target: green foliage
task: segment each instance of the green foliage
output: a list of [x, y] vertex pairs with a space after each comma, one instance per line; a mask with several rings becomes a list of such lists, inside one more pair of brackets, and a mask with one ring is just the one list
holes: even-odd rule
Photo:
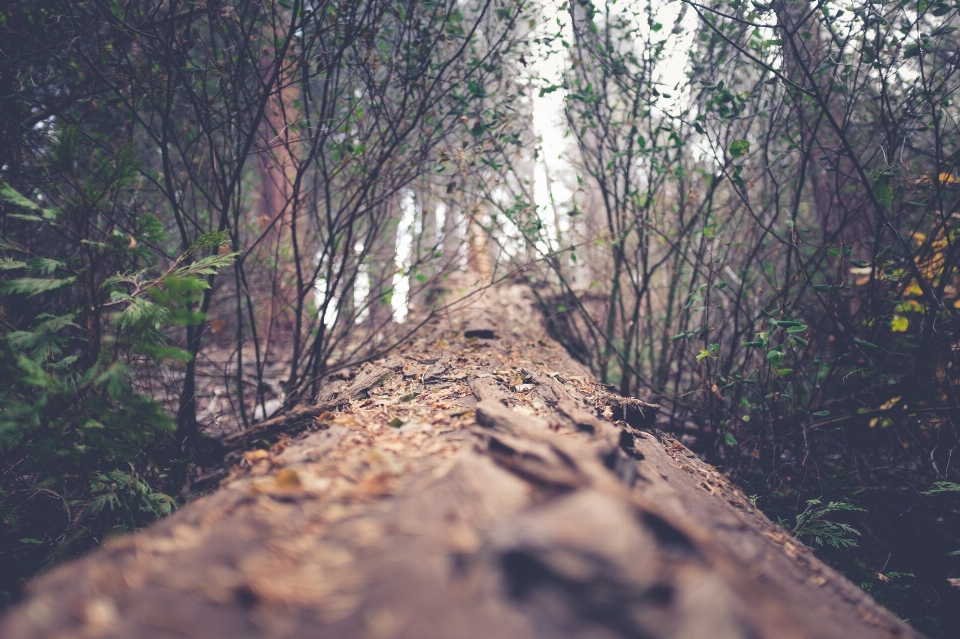
[[[0, 182], [0, 204], [8, 221], [1, 237], [0, 306], [0, 406], [0, 519], [3, 523], [4, 575], [0, 582], [0, 599], [9, 598], [24, 578], [86, 548], [108, 535], [140, 526], [175, 509], [175, 495], [183, 478], [183, 460], [172, 436], [176, 425], [158, 401], [138, 390], [134, 380], [138, 367], [168, 359], [183, 359], [184, 352], [168, 344], [166, 327], [196, 321], [188, 308], [194, 294], [210, 286], [206, 278], [230, 263], [235, 255], [215, 252], [225, 242], [225, 233], [203, 234], [186, 252], [171, 261], [155, 249], [166, 245], [163, 227], [137, 204], [136, 183], [129, 167], [111, 168], [132, 162], [124, 148], [109, 150], [81, 144], [73, 129], [61, 129], [51, 148], [52, 165], [44, 167], [52, 179], [64, 157], [85, 154], [92, 167], [44, 192], [45, 201], [57, 203], [34, 217], [19, 212], [40, 210], [33, 200]], [[86, 204], [80, 194], [98, 193], [95, 205]], [[131, 233], [116, 233], [117, 226], [135, 231]]]
[[[528, 3], [398, 2], [386, 8], [370, 2], [218, 2], [215, 11], [198, 10], [191, 4], [142, 0], [77, 3], [70, 0], [31, 0], [0, 8], [0, 113], [0, 333], [7, 376], [17, 381], [0, 390], [2, 465], [0, 504], [6, 519], [0, 551], [0, 591], [11, 592], [35, 570], [94, 543], [111, 532], [137, 526], [169, 510], [182, 484], [187, 458], [202, 449], [197, 366], [204, 348], [231, 348], [238, 373], [228, 384], [231, 426], [248, 427], [251, 404], [264, 402], [266, 362], [292, 357], [282, 393], [304, 400], [332, 368], [363, 360], [387, 346], [382, 325], [390, 322], [399, 216], [390, 204], [410, 190], [460, 192], [470, 171], [500, 166], [485, 149], [521, 146], [516, 119], [517, 76], [507, 70], [522, 39], [514, 32], [536, 16]], [[425, 306], [440, 272], [426, 261], [451, 263], [451, 247], [425, 236], [408, 264], [413, 278], [425, 274]], [[151, 392], [176, 405], [176, 429]], [[357, 330], [369, 331], [361, 349], [348, 346]], [[247, 384], [248, 363], [256, 365], [256, 384]], [[284, 199], [282, 214], [269, 210]]]
[[[543, 93], [564, 90], [569, 134], [576, 143], [576, 184], [568, 239], [581, 258], [576, 268], [552, 261], [544, 307], [578, 309], [552, 326], [570, 349], [603, 380], [631, 393], [654, 396], [666, 409], [661, 426], [683, 436], [696, 452], [747, 486], [763, 509], [837, 566], [911, 619], [941, 618], [941, 629], [959, 624], [960, 590], [943, 586], [958, 574], [956, 535], [960, 510], [943, 502], [956, 499], [960, 363], [960, 149], [957, 68], [941, 52], [957, 50], [960, 15], [953, 4], [894, 0], [864, 3], [841, 0], [807, 11], [802, 3], [615, 3], [587, 10], [572, 2], [563, 42], [572, 59], [561, 81], [544, 82]], [[683, 80], [671, 88], [662, 81], [680, 67], [680, 50], [687, 51]], [[862, 576], [853, 558], [877, 574], [916, 575], [900, 579]]]
[[[808, 539], [818, 546], [828, 545], [838, 549], [856, 547], [857, 543], [855, 538], [861, 535], [860, 531], [845, 523], [828, 520], [827, 515], [842, 512], [864, 512], [864, 509], [845, 499], [831, 501], [824, 505], [821, 499], [809, 499], [805, 510], [796, 515], [794, 526], [786, 526], [794, 536], [801, 540]], [[786, 525], [781, 519], [780, 524]]]
[[731, 157], [736, 159], [745, 156], [750, 151], [750, 144], [748, 140], [744, 140], [735, 140], [730, 144], [729, 151]]
[[932, 487], [922, 493], [923, 495], [930, 496], [946, 493], [960, 493], [960, 484], [946, 481], [939, 481], [934, 483]]

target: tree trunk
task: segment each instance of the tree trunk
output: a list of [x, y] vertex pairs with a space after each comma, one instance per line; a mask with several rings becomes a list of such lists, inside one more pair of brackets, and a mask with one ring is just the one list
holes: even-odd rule
[[402, 193], [395, 193], [386, 198], [383, 204], [382, 221], [372, 220], [372, 224], [379, 224], [373, 237], [373, 245], [370, 251], [370, 285], [368, 297], [368, 323], [372, 334], [382, 331], [392, 323], [393, 314], [392, 299], [394, 284], [394, 277], [397, 271], [396, 261], [399, 226], [402, 218], [401, 205]]
[[421, 232], [414, 243], [415, 249], [411, 259], [415, 260], [416, 270], [409, 282], [410, 290], [409, 306], [411, 310], [423, 313], [432, 310], [442, 289], [439, 278], [443, 270], [441, 261], [438, 257], [438, 217], [437, 206], [440, 201], [435, 192], [435, 185], [425, 181], [417, 188], [417, 200], [419, 204], [421, 220]]
[[[784, 64], [788, 77], [799, 86], [818, 96], [822, 103], [811, 95], [794, 93], [804, 151], [808, 153], [810, 161], [808, 169], [811, 179], [812, 195], [821, 224], [824, 240], [850, 245], [855, 252], [854, 257], [872, 259], [872, 248], [868, 243], [876, 223], [863, 193], [867, 185], [861, 184], [853, 167], [856, 158], [849, 157], [844, 150], [841, 135], [850, 136], [854, 133], [847, 128], [846, 103], [848, 97], [832, 75], [835, 70], [834, 64], [824, 64], [828, 57], [828, 46], [824, 43], [819, 11], [813, 11], [808, 3], [785, 1], [777, 5], [783, 45]], [[831, 119], [844, 129], [839, 133], [831, 124]], [[858, 142], [853, 148], [863, 148]]]
[[475, 203], [470, 205], [466, 211], [467, 221], [467, 267], [469, 271], [479, 276], [482, 281], [490, 282], [493, 271], [493, 264], [490, 253], [490, 234], [483, 224], [483, 209], [482, 205]]
[[[24, 600], [0, 621], [0, 635], [8, 639], [39, 637], [453, 637], [714, 638], [914, 637], [918, 636], [759, 512], [721, 474], [652, 426], [657, 407], [609, 393], [554, 343], [545, 341], [539, 320], [518, 288], [490, 289], [472, 305], [425, 327], [417, 339], [385, 360], [366, 365], [351, 378], [329, 381], [315, 405], [264, 423], [223, 443], [232, 464], [221, 486], [148, 530], [109, 541], [103, 548], [33, 582]], [[247, 448], [265, 440], [276, 442], [267, 449]]]

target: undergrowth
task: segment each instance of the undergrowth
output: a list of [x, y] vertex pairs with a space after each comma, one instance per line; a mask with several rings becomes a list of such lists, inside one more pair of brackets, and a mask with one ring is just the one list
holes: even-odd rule
[[205, 278], [230, 262], [233, 256], [219, 252], [225, 233], [207, 234], [179, 256], [166, 255], [164, 227], [140, 203], [134, 160], [123, 146], [113, 147], [107, 139], [84, 139], [76, 129], [64, 126], [53, 133], [46, 163], [37, 169], [39, 180], [23, 191], [0, 182], [0, 203], [4, 212], [0, 243], [0, 416], [0, 606], [15, 598], [24, 580], [97, 544], [108, 536], [142, 526], [174, 510], [189, 462], [174, 437], [175, 423], [163, 406], [134, 386], [136, 368], [147, 362], [183, 361], [187, 354], [169, 342], [167, 328], [197, 321], [189, 307], [197, 294], [208, 285]]

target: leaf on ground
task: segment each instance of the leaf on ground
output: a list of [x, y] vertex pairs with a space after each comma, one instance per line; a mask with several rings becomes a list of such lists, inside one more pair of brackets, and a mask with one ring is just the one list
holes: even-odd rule
[[279, 487], [288, 488], [300, 487], [302, 484], [300, 477], [296, 470], [288, 468], [286, 468], [279, 471], [275, 477], [275, 482]]

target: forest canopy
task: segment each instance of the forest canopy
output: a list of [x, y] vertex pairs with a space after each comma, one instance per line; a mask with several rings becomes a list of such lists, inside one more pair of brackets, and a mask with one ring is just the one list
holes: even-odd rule
[[217, 439], [312, 399], [327, 379], [395, 348], [450, 299], [450, 275], [465, 270], [487, 284], [507, 278], [530, 286], [556, 338], [604, 384], [662, 405], [659, 427], [729, 474], [761, 509], [885, 605], [931, 636], [945, 636], [960, 623], [960, 474], [957, 470], [960, 289], [959, 5], [925, 0], [792, 1], [542, 0], [29, 0], [0, 7], [0, 571], [0, 597], [12, 601], [26, 578], [121, 531], [142, 526], [179, 506], [188, 476], [217, 455]]

